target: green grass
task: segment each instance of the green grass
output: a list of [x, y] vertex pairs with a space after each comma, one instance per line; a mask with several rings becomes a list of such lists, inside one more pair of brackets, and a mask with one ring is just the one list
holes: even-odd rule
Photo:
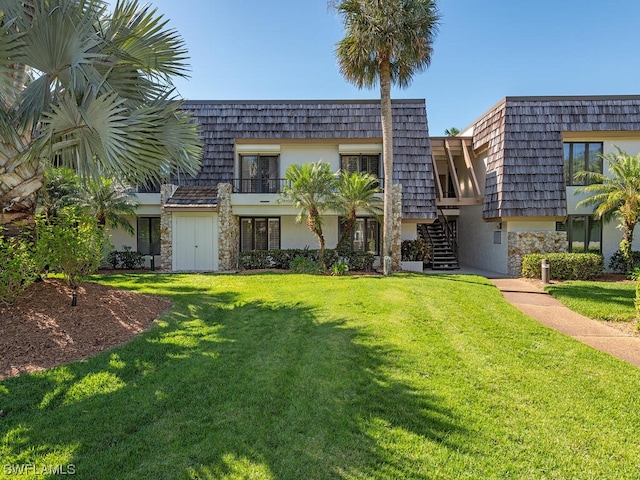
[[636, 315], [634, 303], [635, 297], [635, 283], [584, 281], [567, 281], [546, 287], [545, 290], [570, 309], [590, 318], [605, 321], [631, 321], [635, 319]]
[[11, 413], [0, 420], [0, 465], [74, 465], [75, 478], [114, 479], [624, 479], [639, 479], [640, 370], [544, 327], [505, 303], [497, 289], [479, 277], [402, 275], [389, 277], [335, 277], [266, 274], [249, 276], [163, 275], [120, 275], [97, 277], [101, 283], [170, 297], [175, 305], [154, 327], [127, 344], [83, 362], [0, 382], [0, 408]]

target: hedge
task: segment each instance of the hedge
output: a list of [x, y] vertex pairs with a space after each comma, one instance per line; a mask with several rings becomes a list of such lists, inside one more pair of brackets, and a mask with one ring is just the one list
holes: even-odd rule
[[524, 256], [522, 264], [522, 276], [532, 278], [541, 278], [541, 264], [543, 258], [549, 260], [549, 273], [550, 279], [561, 280], [590, 280], [603, 273], [604, 269], [604, 259], [602, 255], [589, 253], [547, 253], [543, 254], [529, 254]]
[[[291, 266], [291, 262], [298, 257], [307, 258], [315, 262], [319, 262], [319, 250], [305, 249], [284, 249], [280, 250], [253, 250], [240, 252], [239, 259], [239, 269], [262, 269], [269, 268], [289, 270]], [[343, 260], [348, 266], [349, 270], [354, 271], [369, 271], [373, 270], [374, 255], [368, 252], [352, 251], [342, 251], [338, 252], [333, 249], [325, 249], [325, 260], [328, 270], [336, 263]]]

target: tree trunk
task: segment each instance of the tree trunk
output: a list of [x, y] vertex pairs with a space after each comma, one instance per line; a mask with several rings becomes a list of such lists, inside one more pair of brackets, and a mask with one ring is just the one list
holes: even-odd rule
[[344, 225], [344, 231], [336, 246], [336, 250], [340, 250], [341, 248], [345, 247], [353, 231], [356, 220], [356, 214], [355, 210], [349, 213], [345, 220]]
[[620, 244], [620, 250], [623, 257], [627, 265], [627, 271], [628, 273], [632, 272], [634, 268], [634, 264], [632, 250], [633, 236], [635, 224], [630, 224], [624, 221], [624, 232], [622, 240]]
[[389, 58], [383, 58], [380, 63], [381, 120], [383, 143], [383, 168], [384, 174], [383, 215], [383, 237], [382, 262], [384, 275], [390, 275], [391, 271], [391, 261], [385, 261], [385, 257], [391, 258], [392, 254], [393, 222], [392, 210], [393, 206], [393, 133], [392, 118], [390, 65]]
[[26, 229], [32, 227], [35, 223], [35, 213], [38, 192], [44, 184], [44, 173], [39, 158], [28, 162], [18, 162], [14, 151], [14, 155], [7, 155], [8, 145], [4, 144], [0, 148], [0, 225], [5, 236], [16, 236]]

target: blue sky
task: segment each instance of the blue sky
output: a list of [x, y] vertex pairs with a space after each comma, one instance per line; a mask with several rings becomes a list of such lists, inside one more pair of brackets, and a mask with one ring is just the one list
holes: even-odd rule
[[[442, 0], [438, 3], [442, 18], [430, 68], [417, 75], [409, 88], [392, 92], [392, 98], [424, 98], [427, 102], [427, 113], [431, 135], [442, 135], [446, 127], [464, 128], [506, 95], [571, 95], [640, 94], [640, 2], [625, 0], [597, 2], [591, 0], [515, 1]], [[334, 54], [335, 45], [343, 36], [341, 17], [327, 8], [327, 0], [243, 0], [149, 0], [185, 38], [191, 59], [191, 79], [176, 82], [180, 95], [188, 99], [234, 100], [275, 99], [346, 99], [379, 98], [378, 88], [359, 90], [346, 82], [339, 73]]]

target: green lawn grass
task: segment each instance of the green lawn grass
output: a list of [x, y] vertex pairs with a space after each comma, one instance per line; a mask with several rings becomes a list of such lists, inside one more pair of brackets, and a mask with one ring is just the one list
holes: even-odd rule
[[0, 382], [0, 408], [10, 414], [0, 419], [0, 475], [10, 478], [6, 465], [73, 465], [76, 478], [117, 479], [639, 479], [640, 370], [542, 326], [505, 303], [497, 289], [480, 277], [399, 275], [389, 277], [335, 277], [292, 275], [140, 275], [97, 276], [101, 283], [170, 297], [175, 305], [150, 330], [124, 345], [85, 361]]
[[546, 287], [545, 290], [570, 309], [590, 318], [605, 321], [631, 321], [635, 319], [636, 315], [634, 302], [635, 298], [635, 283], [585, 281], [567, 281]]

